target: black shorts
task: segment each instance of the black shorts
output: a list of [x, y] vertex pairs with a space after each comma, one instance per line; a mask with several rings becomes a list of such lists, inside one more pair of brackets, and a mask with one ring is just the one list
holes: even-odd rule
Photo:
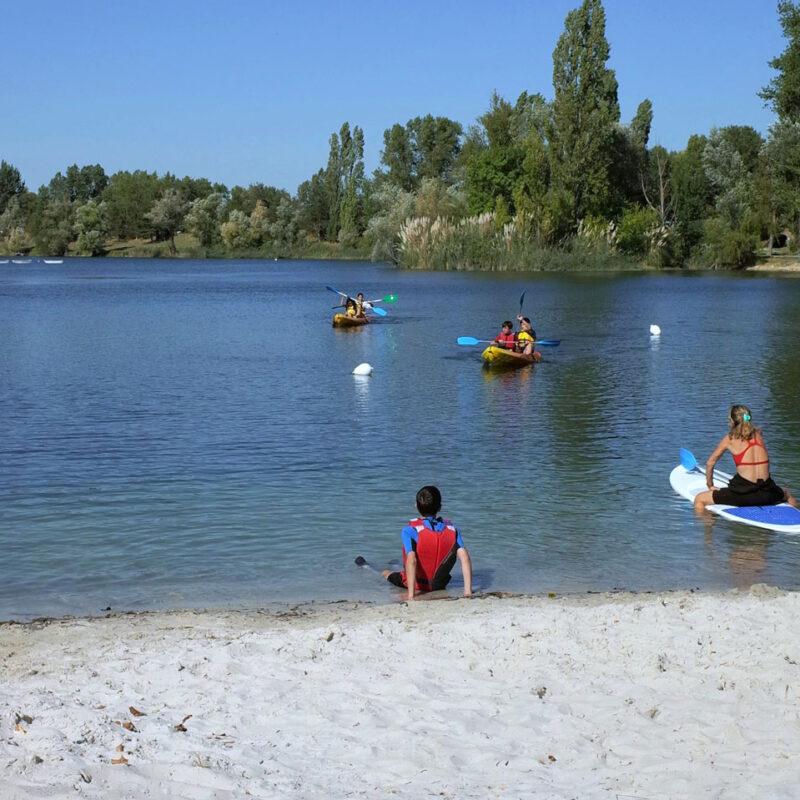
[[[452, 577], [449, 573], [444, 575], [437, 575], [434, 585], [427, 587], [420, 587], [419, 591], [424, 592], [447, 588], [446, 587]], [[392, 572], [387, 575], [386, 580], [398, 588], [407, 588], [407, 584], [405, 578], [405, 574], [401, 572]]]
[[774, 505], [782, 502], [786, 499], [783, 489], [776, 484], [772, 478], [760, 479], [754, 483], [743, 478], [737, 473], [725, 488], [714, 490], [712, 495], [714, 504], [722, 504], [740, 507]]

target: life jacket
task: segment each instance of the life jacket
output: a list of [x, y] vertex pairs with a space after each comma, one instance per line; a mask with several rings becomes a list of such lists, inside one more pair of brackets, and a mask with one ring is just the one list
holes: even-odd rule
[[494, 342], [503, 347], [510, 350], [515, 349], [516, 341], [516, 334], [513, 333], [505, 334], [501, 332], [495, 339]]
[[[410, 520], [409, 525], [417, 531], [417, 539], [414, 549], [417, 556], [416, 581], [415, 588], [422, 592], [444, 589], [450, 579], [450, 574], [455, 564], [458, 549], [457, 530], [450, 520], [443, 520], [444, 528], [440, 531], [433, 531], [425, 525], [422, 518]], [[407, 554], [403, 547], [403, 565]], [[403, 571], [403, 581], [407, 585], [406, 575]]]

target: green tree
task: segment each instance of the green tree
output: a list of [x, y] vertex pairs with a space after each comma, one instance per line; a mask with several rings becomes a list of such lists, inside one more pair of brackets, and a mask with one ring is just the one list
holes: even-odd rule
[[230, 193], [229, 209], [242, 211], [248, 216], [252, 214], [259, 202], [262, 204], [270, 222], [274, 220], [276, 215], [278, 206], [282, 199], [289, 197], [288, 193], [284, 190], [261, 183], [256, 183], [244, 188], [240, 186], [234, 186]]
[[462, 125], [445, 117], [426, 116], [410, 119], [404, 127], [397, 123], [384, 132], [384, 148], [381, 154], [381, 161], [387, 168], [386, 178], [406, 191], [414, 190], [424, 178], [433, 178], [449, 184], [461, 150]]
[[330, 152], [324, 182], [327, 198], [328, 211], [327, 240], [332, 241], [345, 239], [350, 244], [354, 242], [361, 229], [360, 204], [364, 180], [364, 144], [363, 131], [356, 125], [351, 133], [349, 122], [344, 122], [338, 135], [333, 133], [330, 140]]
[[782, 122], [800, 122], [800, 8], [795, 3], [782, 0], [777, 4], [778, 16], [784, 38], [788, 40], [786, 48], [781, 54], [769, 62], [769, 66], [778, 73], [758, 95], [771, 107]]
[[111, 176], [109, 183], [103, 194], [103, 199], [106, 203], [109, 235], [119, 239], [142, 238], [150, 235], [151, 223], [144, 217], [151, 209], [155, 201], [163, 191], [156, 173], [138, 170], [132, 173], [127, 171], [120, 171]]
[[186, 228], [196, 236], [201, 247], [208, 248], [221, 241], [220, 228], [226, 210], [226, 197], [221, 193], [214, 192], [206, 197], [198, 198], [191, 202], [185, 218]]
[[75, 215], [76, 219], [75, 226], [78, 235], [76, 243], [77, 252], [84, 255], [97, 256], [104, 254], [104, 246], [108, 229], [105, 203], [92, 199], [81, 205], [77, 206]]
[[389, 129], [385, 130], [383, 136], [384, 148], [381, 152], [381, 163], [388, 169], [387, 176], [389, 181], [406, 192], [414, 189], [416, 176], [413, 150], [408, 126], [404, 127], [397, 122]]
[[289, 249], [296, 239], [299, 231], [299, 210], [295, 202], [287, 198], [283, 198], [279, 204], [275, 221], [271, 224], [270, 233], [271, 237], [281, 250], [285, 251]]
[[180, 192], [176, 189], [168, 189], [163, 192], [162, 196], [154, 201], [149, 211], [144, 215], [151, 227], [152, 233], [157, 241], [170, 240], [170, 250], [173, 255], [177, 252], [174, 239], [176, 232], [182, 228], [188, 208], [187, 204]]
[[588, 214], [607, 215], [612, 194], [611, 177], [614, 149], [614, 135], [619, 116], [616, 78], [614, 72], [606, 67], [610, 50], [605, 35], [605, 13], [600, 0], [584, 0], [581, 6], [567, 14], [564, 30], [553, 54], [553, 81], [554, 87], [553, 118], [549, 136], [549, 150], [553, 181], [556, 187], [572, 196], [576, 221]]
[[732, 138], [725, 135], [724, 130], [712, 128], [702, 155], [703, 168], [716, 194], [715, 203], [716, 213], [733, 229], [738, 229], [752, 209], [753, 191], [753, 184], [744, 159], [735, 146]]
[[297, 199], [299, 206], [299, 224], [301, 229], [318, 241], [322, 241], [328, 228], [329, 220], [329, 210], [325, 171], [320, 169], [311, 179], [300, 184], [297, 191]]
[[21, 196], [26, 191], [26, 187], [17, 168], [3, 160], [0, 164], [0, 215], [4, 212], [12, 198]]
[[63, 255], [67, 253], [69, 245], [75, 238], [75, 206], [64, 199], [52, 199], [41, 193], [37, 199], [37, 209], [31, 220], [31, 227], [35, 245], [39, 252], [55, 255]]
[[466, 190], [469, 213], [475, 215], [494, 212], [498, 197], [502, 197], [504, 205], [511, 214], [515, 212], [514, 190], [522, 176], [525, 157], [525, 142], [516, 140], [515, 133], [518, 128], [514, 107], [494, 91], [487, 112], [477, 119], [482, 127], [472, 132], [466, 146]]
[[713, 210], [714, 191], [703, 167], [703, 155], [707, 142], [706, 137], [694, 135], [689, 138], [686, 149], [682, 152], [671, 154], [670, 161], [670, 172], [673, 195], [673, 210], [676, 230], [679, 238], [678, 249], [679, 259], [684, 260], [697, 251], [704, 234], [703, 227], [704, 221]]
[[787, 228], [793, 233], [795, 248], [800, 240], [800, 122], [781, 121], [770, 128], [769, 137], [764, 150], [765, 157], [769, 165], [771, 198], [769, 202], [777, 219], [774, 228]]

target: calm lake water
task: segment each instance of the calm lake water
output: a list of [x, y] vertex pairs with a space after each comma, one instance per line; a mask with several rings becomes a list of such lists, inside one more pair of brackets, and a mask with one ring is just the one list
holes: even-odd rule
[[[440, 485], [446, 513], [460, 526], [474, 563], [477, 587], [483, 591], [562, 592], [615, 589], [726, 588], [764, 582], [790, 588], [800, 587], [800, 537], [771, 534], [722, 520], [704, 524], [671, 489], [667, 478], [683, 445], [703, 461], [725, 431], [729, 403], [746, 402], [765, 431], [775, 478], [800, 493], [800, 368], [797, 355], [800, 275], [499, 275], [403, 272], [384, 265], [294, 261], [74, 260], [62, 265], [0, 266], [0, 619], [178, 606], [241, 607], [313, 600], [394, 600], [386, 584], [352, 562], [360, 554], [378, 569], [399, 564], [401, 528], [414, 513], [414, 492], [426, 482]], [[498, 375], [482, 371], [479, 348], [458, 347], [457, 335], [491, 338], [517, 312], [521, 291], [538, 336], [563, 339], [536, 367]], [[325, 285], [374, 297], [397, 293], [388, 316], [360, 330], [336, 330], [330, 323], [336, 298]], [[374, 365], [370, 379], [350, 374], [361, 361]], [[661, 339], [650, 339], [649, 324], [661, 325]]]

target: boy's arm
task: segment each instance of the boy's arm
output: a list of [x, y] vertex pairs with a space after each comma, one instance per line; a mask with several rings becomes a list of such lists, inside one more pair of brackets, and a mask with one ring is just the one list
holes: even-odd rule
[[416, 574], [417, 558], [414, 550], [411, 550], [407, 553], [405, 567], [408, 591], [407, 600], [412, 601], [414, 597], [416, 578]]
[[472, 573], [471, 560], [467, 550], [463, 547], [460, 547], [457, 551], [457, 555], [460, 563], [464, 582], [464, 596], [468, 597], [472, 596]]

